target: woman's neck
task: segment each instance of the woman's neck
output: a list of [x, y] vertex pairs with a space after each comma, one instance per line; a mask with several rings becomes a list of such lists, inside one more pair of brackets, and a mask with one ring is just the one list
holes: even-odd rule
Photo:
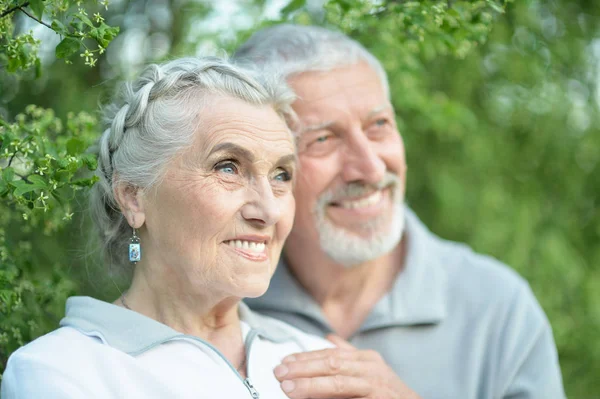
[[[169, 278], [149, 272], [150, 269], [139, 265], [136, 269], [130, 288], [124, 293], [123, 297], [128, 308], [164, 324], [182, 333], [198, 337], [210, 343], [220, 350], [227, 359], [235, 366], [242, 363], [245, 355], [238, 310], [240, 298], [236, 297], [220, 297], [215, 294], [198, 296], [190, 294], [189, 287], [185, 287]], [[125, 304], [119, 299], [114, 304], [121, 306]]]

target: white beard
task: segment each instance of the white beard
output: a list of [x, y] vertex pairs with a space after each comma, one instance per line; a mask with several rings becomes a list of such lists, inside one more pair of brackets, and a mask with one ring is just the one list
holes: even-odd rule
[[[316, 222], [321, 248], [334, 261], [347, 267], [352, 267], [380, 257], [392, 251], [399, 243], [403, 234], [405, 222], [404, 205], [398, 177], [388, 172], [385, 177], [379, 185], [378, 190], [391, 185], [393, 206], [392, 210], [393, 214], [390, 221], [389, 215], [384, 215], [367, 223], [360, 227], [365, 236], [354, 234], [347, 229], [336, 226], [326, 217], [326, 210], [335, 194], [331, 193], [324, 194], [319, 200], [315, 212]], [[352, 185], [337, 191], [351, 192], [358, 196], [358, 191], [367, 192], [373, 189], [363, 185], [358, 187], [355, 182]]]

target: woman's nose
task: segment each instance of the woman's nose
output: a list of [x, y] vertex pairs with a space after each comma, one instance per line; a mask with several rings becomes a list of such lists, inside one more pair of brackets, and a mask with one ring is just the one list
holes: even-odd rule
[[242, 214], [243, 218], [249, 221], [260, 225], [264, 227], [273, 225], [281, 218], [281, 205], [273, 190], [269, 180], [266, 176], [261, 176], [253, 181], [248, 188], [247, 193], [249, 197], [242, 209]]

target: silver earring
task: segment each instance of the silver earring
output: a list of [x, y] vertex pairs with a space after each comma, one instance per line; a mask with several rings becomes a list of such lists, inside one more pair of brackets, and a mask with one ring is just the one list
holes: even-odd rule
[[134, 265], [141, 260], [141, 245], [140, 240], [136, 233], [136, 229], [134, 227], [133, 230], [133, 235], [129, 243], [129, 261]]

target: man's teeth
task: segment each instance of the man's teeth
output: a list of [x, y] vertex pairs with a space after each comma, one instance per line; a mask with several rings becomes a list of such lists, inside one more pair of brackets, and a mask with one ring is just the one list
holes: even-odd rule
[[265, 249], [265, 243], [263, 242], [258, 243], [253, 241], [233, 240], [228, 241], [228, 245], [234, 248], [244, 249], [249, 252], [259, 253], [263, 253]]
[[377, 190], [372, 194], [367, 197], [357, 200], [347, 201], [343, 201], [340, 203], [343, 208], [351, 209], [362, 208], [370, 206], [375, 204], [381, 201], [383, 195], [381, 190]]

